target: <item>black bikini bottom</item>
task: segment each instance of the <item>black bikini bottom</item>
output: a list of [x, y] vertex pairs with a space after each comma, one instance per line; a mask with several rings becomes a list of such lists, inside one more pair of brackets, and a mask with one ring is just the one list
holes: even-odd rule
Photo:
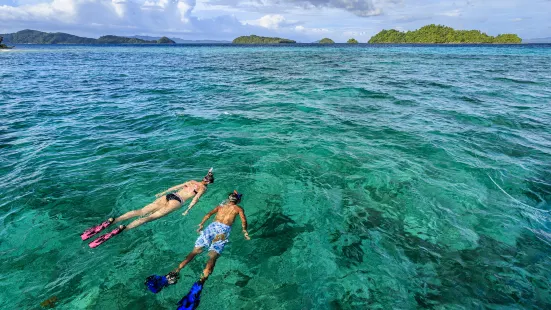
[[171, 194], [167, 194], [166, 197], [167, 202], [171, 200], [175, 200], [181, 203], [182, 203], [182, 199], [177, 195], [173, 193], [169, 193]]

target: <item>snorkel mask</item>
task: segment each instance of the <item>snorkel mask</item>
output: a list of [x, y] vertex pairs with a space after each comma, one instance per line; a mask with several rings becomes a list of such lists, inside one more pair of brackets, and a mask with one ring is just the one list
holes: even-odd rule
[[214, 179], [212, 171], [213, 171], [213, 167], [212, 169], [211, 167], [207, 174], [203, 179], [203, 181], [204, 181], [210, 184], [210, 183], [214, 183]]
[[231, 192], [229, 196], [229, 201], [232, 202], [237, 203], [241, 201], [242, 195], [243, 194], [239, 194], [235, 189], [232, 194]]

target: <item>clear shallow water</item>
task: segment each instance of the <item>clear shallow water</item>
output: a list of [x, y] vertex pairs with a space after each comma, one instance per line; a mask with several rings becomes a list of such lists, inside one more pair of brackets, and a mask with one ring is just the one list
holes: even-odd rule
[[[201, 309], [394, 309], [550, 308], [551, 200], [551, 50], [550, 46], [422, 47], [311, 46], [279, 47], [184, 46], [159, 47], [123, 46], [18, 46], [18, 50], [0, 53], [0, 265], [0, 309], [33, 309], [50, 296], [58, 296], [58, 309], [172, 309], [200, 273], [207, 258], [203, 255], [182, 272], [180, 283], [153, 296], [142, 285], [148, 274], [169, 272], [193, 248], [196, 227], [203, 215], [235, 188], [245, 194], [242, 204], [249, 218], [252, 241], [243, 240], [237, 222], [230, 243], [205, 288]], [[145, 205], [154, 199], [154, 194], [182, 181], [201, 178], [210, 166], [215, 166], [216, 181], [187, 218], [177, 212], [121, 235], [92, 251], [80, 238], [81, 231], [107, 218]]]

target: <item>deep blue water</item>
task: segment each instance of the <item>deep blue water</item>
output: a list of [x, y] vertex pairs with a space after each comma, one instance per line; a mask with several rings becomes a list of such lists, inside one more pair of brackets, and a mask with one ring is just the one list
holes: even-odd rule
[[[551, 309], [551, 202], [551, 45], [483, 46], [377, 46], [359, 45], [234, 46], [230, 45], [116, 46], [19, 45], [13, 50], [0, 52], [0, 265], [0, 309], [37, 309], [42, 301], [56, 295], [58, 309], [172, 309], [202, 271], [207, 256], [201, 256], [183, 270], [180, 282], [154, 296], [142, 284], [147, 275], [170, 272], [190, 251], [197, 236], [195, 229], [202, 217], [234, 188], [245, 194], [241, 204], [248, 215], [252, 241], [243, 240], [238, 219], [228, 245], [206, 285], [200, 309]], [[200, 179], [212, 165], [217, 179], [187, 218], [180, 211], [122, 234], [92, 251], [78, 236], [85, 229], [106, 219], [149, 204], [157, 193], [189, 179]]]

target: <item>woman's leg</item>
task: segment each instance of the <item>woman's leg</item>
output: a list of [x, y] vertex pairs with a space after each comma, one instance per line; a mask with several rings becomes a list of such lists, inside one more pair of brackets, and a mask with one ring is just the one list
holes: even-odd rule
[[156, 200], [152, 203], [148, 205], [141, 209], [137, 210], [130, 211], [115, 219], [114, 222], [115, 223], [139, 216], [144, 216], [161, 208], [166, 204], [166, 199], [165, 197], [161, 197]]
[[149, 222], [157, 219], [177, 209], [181, 206], [181, 204], [174, 201], [176, 203], [170, 204], [170, 203], [154, 212], [148, 216], [135, 220], [129, 224], [126, 228], [127, 230], [130, 229], [137, 227], [147, 222]]

